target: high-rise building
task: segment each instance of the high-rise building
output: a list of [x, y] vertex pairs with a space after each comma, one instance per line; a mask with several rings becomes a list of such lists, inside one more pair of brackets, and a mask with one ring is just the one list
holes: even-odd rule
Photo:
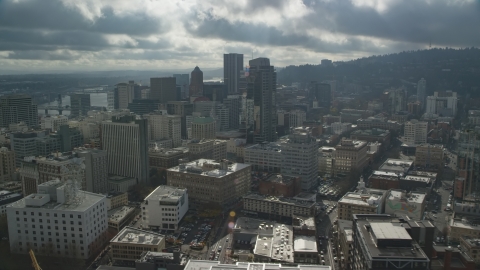
[[302, 190], [308, 191], [317, 186], [318, 166], [317, 154], [318, 152], [318, 146], [315, 138], [311, 136], [311, 132], [309, 128], [296, 128], [288, 137], [288, 139], [281, 141], [282, 166], [281, 170], [282, 174], [289, 176], [300, 177]]
[[193, 110], [193, 104], [192, 104], [187, 101], [172, 101], [167, 103], [167, 110], [168, 114], [181, 116], [181, 138], [183, 139], [187, 139], [188, 137], [188, 132], [187, 128], [191, 126], [186, 122], [190, 122], [186, 119], [191, 118], [191, 117]]
[[88, 148], [76, 148], [75, 152], [77, 156], [84, 159], [85, 169], [85, 191], [96, 193], [101, 193], [103, 194], [108, 192], [108, 163], [107, 152], [103, 150]]
[[406, 89], [402, 88], [395, 89], [391, 88], [384, 92], [384, 107], [390, 114], [394, 114], [398, 112], [407, 110], [407, 93]]
[[0, 127], [8, 128], [10, 124], [17, 124], [21, 122], [25, 123], [30, 127], [34, 127], [38, 126], [38, 112], [37, 105], [33, 103], [32, 98], [28, 95], [8, 95], [0, 97]]
[[458, 103], [457, 93], [451, 91], [439, 92], [435, 91], [433, 96], [428, 96], [426, 103], [426, 114], [435, 114], [445, 116], [449, 116], [454, 117], [457, 112], [457, 101]]
[[132, 102], [134, 98], [134, 94], [135, 86], [134, 81], [130, 81], [127, 83], [120, 83], [116, 85], [116, 89], [118, 98], [118, 109], [126, 109], [128, 108], [128, 104]]
[[9, 150], [5, 147], [1, 147], [0, 150], [0, 182], [6, 182], [13, 181], [14, 179], [14, 175], [16, 170], [15, 161], [15, 155], [14, 151]]
[[226, 85], [222, 84], [215, 83], [211, 83], [209, 84], [204, 84], [203, 87], [203, 96], [206, 97], [212, 101], [217, 102], [223, 102], [227, 95], [226, 89]]
[[324, 83], [319, 83], [315, 81], [314, 81], [310, 83], [310, 87], [309, 92], [310, 92], [311, 104], [315, 101], [317, 102], [317, 107], [322, 107], [328, 109], [330, 109], [332, 100], [332, 90], [330, 84]]
[[224, 82], [227, 88], [228, 94], [236, 94], [240, 93], [239, 89], [240, 73], [243, 69], [243, 54], [230, 53], [228, 54], [224, 54]]
[[[79, 147], [83, 145], [83, 136], [79, 129], [77, 128], [72, 128], [67, 125], [62, 125], [56, 133], [50, 135], [51, 138], [56, 139], [57, 139], [59, 146], [59, 150], [62, 152], [72, 151], [74, 148]], [[48, 153], [46, 154], [52, 154], [50, 153], [52, 152]]]
[[404, 143], [410, 146], [414, 146], [420, 144], [426, 143], [427, 141], [428, 127], [428, 122], [422, 122], [415, 119], [414, 119], [410, 121], [409, 121], [404, 124]]
[[157, 78], [150, 78], [150, 99], [154, 99], [159, 101], [161, 103], [166, 103], [172, 101], [177, 101], [177, 95], [176, 93], [177, 89], [177, 83], [175, 77], [161, 77]]
[[247, 99], [253, 99], [254, 103], [254, 117], [253, 138], [249, 135], [249, 140], [253, 140], [254, 143], [258, 143], [266, 141], [274, 142], [277, 138], [276, 131], [277, 120], [276, 109], [276, 73], [273, 66], [270, 65], [270, 60], [267, 58], [258, 58], [249, 61], [250, 68], [249, 73], [247, 91]]
[[37, 192], [7, 206], [7, 210], [10, 251], [14, 253], [26, 254], [31, 250], [40, 255], [82, 259], [92, 258], [102, 248], [107, 241], [107, 234], [108, 222], [106, 196], [79, 190], [73, 183], [62, 183], [59, 179], [40, 184]]
[[423, 78], [422, 78], [418, 81], [417, 86], [417, 101], [420, 102], [420, 105], [423, 109], [425, 106], [426, 99], [425, 101], [426, 95], [426, 80]]
[[164, 115], [157, 111], [156, 113], [152, 113], [144, 115], [144, 119], [147, 119], [148, 123], [149, 135], [149, 139], [155, 141], [166, 139], [171, 139], [172, 141], [173, 147], [177, 147], [181, 146], [181, 116], [177, 115]]
[[189, 92], [189, 96], [202, 96], [203, 94], [203, 73], [197, 65], [192, 72], [191, 72]]
[[180, 86], [181, 98], [182, 99], [189, 97], [189, 85], [190, 81], [189, 74], [173, 74], [173, 78], [174, 76], [176, 79], [176, 85], [179, 86]]
[[191, 131], [192, 133], [191, 138], [194, 139], [215, 139], [216, 129], [216, 123], [214, 118], [210, 117], [194, 117], [192, 123]]
[[26, 157], [33, 156], [37, 156], [37, 138], [45, 138], [45, 131], [34, 131], [30, 132], [26, 132], [12, 133], [10, 135], [11, 151], [12, 149], [15, 153], [16, 166], [21, 167], [22, 160]]
[[241, 101], [241, 97], [238, 95], [228, 95], [227, 98], [223, 100], [224, 105], [228, 108], [229, 112], [229, 128], [232, 129], [237, 129], [240, 127], [241, 107], [242, 106]]
[[161, 104], [159, 100], [153, 99], [134, 99], [131, 104], [130, 102], [127, 108], [131, 111], [130, 112], [138, 115], [142, 115], [153, 112], [153, 111], [158, 110], [161, 108]]
[[71, 108], [70, 118], [81, 117], [86, 117], [88, 112], [91, 108], [91, 105], [90, 94], [71, 94], [70, 96]]
[[135, 115], [124, 115], [126, 116], [112, 117], [112, 121], [104, 121], [102, 124], [102, 148], [107, 151], [108, 157], [108, 168], [109, 174], [120, 175], [120, 176], [136, 178], [138, 183], [148, 183], [149, 179], [148, 146], [148, 123], [146, 119], [135, 119]]

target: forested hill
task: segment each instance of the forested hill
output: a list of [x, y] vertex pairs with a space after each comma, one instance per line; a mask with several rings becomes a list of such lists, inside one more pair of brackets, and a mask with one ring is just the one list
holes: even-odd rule
[[480, 96], [480, 49], [476, 48], [456, 49], [447, 48], [443, 49], [436, 48], [427, 50], [409, 51], [393, 54], [368, 57], [345, 62], [334, 62], [334, 66], [328, 67], [317, 65], [288, 66], [278, 72], [278, 84], [290, 85], [293, 81], [303, 83], [311, 81], [337, 80], [337, 82], [354, 83], [366, 86], [378, 85], [397, 86], [409, 82], [416, 83], [421, 77], [426, 78], [429, 91], [452, 90], [457, 91], [460, 95], [467, 94], [474, 96]]

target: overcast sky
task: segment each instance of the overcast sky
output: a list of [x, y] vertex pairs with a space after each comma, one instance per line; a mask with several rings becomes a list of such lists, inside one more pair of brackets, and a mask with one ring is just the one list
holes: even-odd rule
[[278, 66], [305, 64], [318, 64], [321, 59], [348, 60], [370, 55], [428, 48], [431, 41], [433, 47], [478, 47], [480, 43], [480, 0], [238, 0], [232, 1], [220, 0], [38, 0], [0, 0], [0, 70], [40, 70], [163, 70], [175, 68], [192, 68], [197, 65], [203, 68], [214, 68], [223, 66], [223, 53], [235, 52], [245, 54], [246, 59], [262, 56], [270, 58], [273, 65]]

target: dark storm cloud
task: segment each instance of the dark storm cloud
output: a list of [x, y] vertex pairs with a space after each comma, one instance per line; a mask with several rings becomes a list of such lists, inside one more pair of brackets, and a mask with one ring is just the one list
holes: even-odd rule
[[9, 59], [35, 60], [49, 60], [47, 61], [58, 60], [65, 61], [78, 59], [78, 55], [76, 55], [69, 51], [40, 51], [36, 50], [34, 51], [16, 51], [9, 54], [6, 58]]
[[73, 30], [79, 30], [104, 33], [113, 34], [126, 34], [136, 36], [145, 36], [165, 32], [169, 28], [158, 19], [149, 17], [144, 14], [138, 14], [116, 15], [109, 7], [102, 10], [102, 16], [93, 22], [89, 21], [76, 10], [65, 6], [60, 1], [56, 0], [41, 1], [40, 0], [12, 2], [14, 1], [0, 1], [0, 24], [1, 28], [28, 29]]

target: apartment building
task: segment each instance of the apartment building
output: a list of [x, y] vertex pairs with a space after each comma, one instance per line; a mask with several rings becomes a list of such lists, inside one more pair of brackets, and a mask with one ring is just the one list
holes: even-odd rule
[[147, 226], [152, 229], [165, 230], [178, 230], [178, 225], [188, 210], [188, 194], [187, 189], [178, 188], [162, 185], [158, 187], [145, 198], [141, 205], [142, 211], [142, 218]]
[[167, 184], [170, 186], [187, 189], [189, 197], [193, 200], [202, 203], [211, 203], [221, 205], [233, 203], [249, 192], [251, 180], [251, 165], [240, 163], [230, 163], [224, 160], [217, 162], [213, 160], [205, 159], [199, 159], [197, 160], [181, 164], [167, 170]]
[[403, 143], [409, 146], [415, 146], [420, 144], [424, 144], [427, 142], [428, 126], [428, 122], [422, 122], [415, 119], [412, 120], [405, 123], [404, 132]]

